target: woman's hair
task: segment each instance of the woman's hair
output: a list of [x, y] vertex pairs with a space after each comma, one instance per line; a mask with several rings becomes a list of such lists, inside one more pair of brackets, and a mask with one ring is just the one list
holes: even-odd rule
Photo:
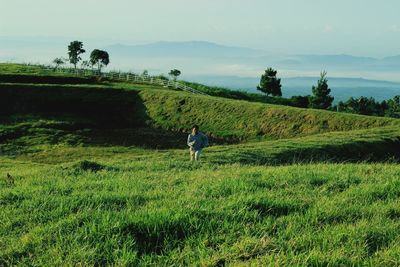
[[193, 124], [192, 129], [197, 129], [198, 131], [199, 127], [198, 125], [194, 125]]

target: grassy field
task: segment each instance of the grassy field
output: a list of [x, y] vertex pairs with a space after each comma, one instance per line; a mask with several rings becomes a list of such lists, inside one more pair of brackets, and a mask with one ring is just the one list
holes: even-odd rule
[[156, 155], [136, 158], [132, 152], [132, 157], [91, 161], [75, 161], [52, 165], [5, 159], [1, 159], [0, 172], [11, 172], [12, 178], [2, 179], [0, 193], [0, 265], [129, 265], [189, 265], [220, 266], [225, 264], [322, 265], [376, 265], [399, 266], [400, 251], [399, 222], [400, 168], [392, 164], [330, 164], [296, 165], [284, 167], [271, 167], [238, 165], [192, 164], [171, 159], [159, 162]]
[[[25, 66], [0, 64], [0, 73], [16, 74], [0, 85], [0, 266], [188, 266], [299, 266], [400, 266], [400, 168], [397, 163], [400, 158], [400, 131], [399, 120], [302, 109], [195, 95], [148, 85], [123, 83], [77, 83], [65, 76], [61, 80], [45, 77], [50, 74], [27, 71]], [[201, 162], [189, 163], [186, 145], [187, 129], [194, 123], [198, 123], [210, 137], [211, 147], [206, 149]], [[44, 75], [35, 82], [35, 75]]]
[[[4, 63], [0, 63], [0, 73], [3, 74], [28, 75], [32, 74], [33, 75], [48, 75], [50, 72], [46, 70], [42, 67], [31, 64], [24, 64]], [[50, 74], [54, 75], [54, 72]]]

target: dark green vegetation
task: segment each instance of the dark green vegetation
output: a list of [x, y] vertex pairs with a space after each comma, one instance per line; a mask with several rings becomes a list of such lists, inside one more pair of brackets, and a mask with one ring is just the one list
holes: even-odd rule
[[281, 85], [281, 79], [277, 79], [277, 71], [269, 67], [261, 77], [259, 86], [257, 86], [257, 90], [259, 90], [264, 93], [268, 95], [277, 96], [282, 96]]
[[173, 69], [167, 74], [174, 79], [176, 81], [179, 76], [181, 75], [181, 71], [177, 69]]
[[396, 118], [400, 118], [400, 96], [398, 95], [391, 99], [384, 101], [380, 102], [371, 97], [370, 98], [364, 97], [354, 98], [350, 98], [344, 102], [339, 102], [337, 106], [334, 108], [342, 112], [352, 113], [366, 115], [383, 116]]
[[97, 69], [100, 74], [101, 70], [103, 67], [108, 65], [110, 61], [108, 52], [102, 50], [96, 49], [92, 51], [90, 55], [90, 64], [93, 66], [97, 65]]
[[[208, 86], [196, 83], [184, 82], [186, 84], [191, 87], [203, 92], [211, 96], [216, 96], [225, 98], [272, 104], [290, 106], [304, 108], [308, 108], [310, 104], [310, 97], [312, 101], [313, 97], [309, 95], [303, 96], [294, 96], [290, 98], [277, 97], [267, 96], [259, 94], [242, 91], [237, 91], [219, 87]], [[362, 115], [400, 118], [400, 96], [396, 96], [391, 99], [380, 102], [371, 97], [370, 98], [364, 97], [355, 98], [351, 97], [346, 101], [341, 101], [329, 109], [332, 111], [337, 111], [345, 113], [359, 114]]]
[[1, 114], [6, 115], [34, 115], [52, 118], [56, 116], [79, 117], [70, 123], [78, 124], [85, 120], [89, 126], [82, 125], [83, 128], [106, 128], [110, 126], [119, 128], [146, 127], [157, 128], [161, 131], [185, 131], [195, 122], [202, 125], [203, 130], [213, 137], [225, 139], [230, 142], [235, 140], [274, 139], [296, 137], [319, 133], [335, 131], [345, 131], [385, 126], [398, 125], [397, 120], [374, 117], [366, 117], [322, 111], [298, 109], [294, 108], [253, 103], [193, 95], [176, 91], [152, 89], [140, 89], [134, 90], [113, 88], [109, 89], [102, 87], [86, 87], [50, 85], [2, 84], [0, 92]]
[[313, 96], [309, 98], [309, 106], [312, 108], [324, 109], [328, 109], [331, 106], [334, 99], [330, 94], [331, 93], [331, 89], [329, 87], [327, 77], [326, 78], [327, 72], [325, 71], [321, 73], [320, 78], [317, 83], [317, 85], [312, 87]]
[[[400, 194], [400, 168], [396, 163], [400, 157], [400, 122], [395, 119], [371, 117], [317, 110], [295, 108], [208, 96], [199, 96], [156, 86], [91, 80], [75, 84], [75, 77], [61, 77], [63, 83], [47, 73], [40, 73], [40, 82], [35, 82], [34, 75], [23, 81], [20, 70], [16, 83], [9, 80], [0, 84], [0, 266], [17, 265], [86, 265], [93, 266], [114, 265], [149, 266], [194, 265], [211, 266], [238, 265], [305, 265], [316, 266], [337, 265], [400, 266], [399, 204]], [[202, 163], [189, 163], [185, 131], [194, 123], [198, 123], [211, 138], [212, 147], [206, 149]], [[18, 70], [18, 66], [9, 66], [8, 73]]]
[[75, 69], [77, 68], [77, 65], [80, 60], [81, 60], [81, 56], [80, 55], [86, 52], [83, 48], [83, 43], [79, 41], [72, 41], [68, 46], [68, 54], [70, 63], [73, 64]]
[[297, 106], [295, 100], [279, 97], [275, 97], [267, 96], [255, 93], [251, 93], [243, 91], [233, 90], [221, 87], [209, 86], [197, 83], [183, 81], [181, 82], [195, 89], [203, 92], [211, 96], [215, 96], [232, 99], [240, 100], [244, 100], [252, 102], [258, 102], [262, 103], [282, 105], [291, 106]]
[[38, 65], [24, 64], [1, 63], [0, 64], [0, 73], [3, 74], [20, 74], [24, 75], [31, 74], [37, 75], [50, 74], [51, 72], [52, 76], [56, 75], [51, 71], [45, 69], [45, 66]]

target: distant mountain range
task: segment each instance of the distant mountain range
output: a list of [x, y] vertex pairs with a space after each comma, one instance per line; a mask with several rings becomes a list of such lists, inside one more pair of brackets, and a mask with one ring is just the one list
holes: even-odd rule
[[104, 48], [115, 56], [124, 56], [152, 58], [156, 57], [169, 58], [174, 57], [183, 58], [181, 57], [192, 58], [204, 57], [211, 58], [215, 57], [220, 58], [228, 57], [229, 58], [241, 56], [250, 57], [265, 55], [264, 51], [238, 47], [225, 46], [209, 42], [201, 41], [179, 42], [167, 42], [163, 41], [144, 45], [128, 45], [118, 44], [107, 46]]
[[338, 67], [347, 69], [362, 66], [369, 68], [377, 68], [383, 70], [397, 68], [400, 70], [400, 56], [392, 56], [379, 59], [371, 57], [361, 57], [343, 54], [337, 55], [291, 55], [287, 56], [273, 55], [265, 51], [246, 48], [220, 45], [214, 43], [201, 41], [179, 42], [167, 42], [163, 41], [144, 45], [130, 45], [116, 44], [104, 47], [111, 54], [115, 56], [146, 58], [169, 58], [173, 57], [182, 58], [202, 58], [227, 59], [228, 62], [243, 63], [248, 63], [265, 66], [267, 62], [275, 67], [288, 68], [312, 69], [316, 67]]
[[[371, 79], [400, 81], [400, 55], [391, 56], [383, 58], [363, 57], [348, 55], [276, 55], [268, 51], [268, 47], [262, 50], [222, 45], [204, 41], [170, 42], [164, 41], [141, 45], [129, 45], [123, 44], [103, 45], [104, 42], [97, 44], [89, 41], [83, 44], [88, 52], [83, 57], [88, 57], [90, 51], [95, 48], [102, 48], [109, 52], [111, 59], [110, 69], [116, 69], [140, 71], [146, 69], [153, 73], [167, 72], [172, 68], [178, 68], [182, 70], [183, 74], [196, 75], [242, 76], [257, 77], [268, 67], [275, 67], [281, 76], [287, 77], [294, 76], [314, 76], [323, 70], [327, 70], [329, 75], [339, 77], [361, 77]], [[55, 56], [66, 57], [68, 41], [65, 39], [0, 37], [0, 61], [7, 61], [34, 62], [50, 63]]]
[[[303, 95], [311, 94], [311, 86], [317, 83], [319, 71], [328, 70], [329, 83], [336, 101], [346, 100], [350, 97], [371, 96], [379, 100], [387, 99], [400, 94], [400, 55], [382, 58], [362, 57], [346, 55], [272, 55], [265, 51], [238, 47], [225, 46], [207, 42], [197, 41], [191, 42], [159, 42], [146, 45], [139, 45], [131, 46], [119, 44], [105, 47], [115, 58], [145, 66], [154, 66], [149, 71], [158, 72], [174, 68], [182, 69], [184, 79], [200, 82], [205, 84], [255, 92], [260, 76], [265, 68], [270, 66], [276, 68], [282, 79], [284, 96]], [[389, 82], [384, 79], [394, 80], [399, 82]], [[287, 78], [287, 76], [299, 76], [292, 78]], [[312, 75], [314, 77], [300, 77]], [[351, 78], [355, 76], [364, 78]]]
[[[383, 58], [364, 57], [340, 54], [336, 55], [278, 55], [270, 53], [267, 48], [262, 50], [223, 45], [202, 41], [174, 42], [159, 42], [141, 45], [115, 44], [111, 45], [89, 42], [84, 42], [84, 46], [88, 52], [82, 57], [87, 58], [91, 49], [98, 48], [107, 50], [110, 55], [111, 63], [107, 69], [112, 70], [125, 70], [137, 72], [141, 72], [145, 69], [152, 74], [166, 74], [171, 69], [176, 68], [182, 71], [182, 79], [197, 81], [211, 85], [254, 91], [260, 76], [267, 67], [272, 67], [278, 70], [278, 76], [282, 77], [283, 89], [285, 96], [310, 94], [312, 85], [316, 83], [318, 74], [323, 70], [327, 71], [330, 84], [336, 99], [346, 99], [350, 96], [373, 96], [379, 99], [384, 99], [400, 94], [400, 54]], [[68, 41], [64, 39], [22, 38], [12, 38], [0, 37], [0, 61], [44, 63], [48, 64], [56, 57], [66, 57], [66, 52]], [[393, 82], [385, 82], [385, 80], [398, 81], [399, 83]]]
[[381, 58], [363, 57], [348, 55], [275, 55], [265, 51], [246, 48], [227, 46], [201, 41], [191, 41], [189, 42], [160, 42], [143, 45], [127, 45], [117, 44], [104, 47], [112, 56], [117, 64], [126, 67], [139, 63], [142, 67], [147, 63], [147, 69], [158, 71], [173, 68], [180, 68], [184, 73], [192, 75], [222, 75], [249, 76], [258, 77], [266, 67], [274, 67], [285, 76], [299, 76], [317, 74], [323, 70], [327, 70], [329, 74], [336, 76], [373, 78], [371, 79], [387, 79], [400, 81], [400, 55]]

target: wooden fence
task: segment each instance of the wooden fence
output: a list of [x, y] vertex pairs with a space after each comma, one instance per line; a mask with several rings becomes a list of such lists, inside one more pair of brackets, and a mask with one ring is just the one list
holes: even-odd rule
[[115, 72], [104, 72], [100, 74], [95, 70], [80, 69], [62, 68], [55, 69], [53, 68], [49, 68], [46, 70], [52, 71], [58, 73], [71, 74], [76, 75], [81, 77], [100, 76], [108, 79], [113, 81], [128, 82], [134, 82], [139, 83], [160, 85], [166, 87], [174, 88], [180, 90], [196, 94], [207, 95], [205, 93], [190, 87], [178, 81], [171, 80], [161, 76], [140, 75], [135, 73]]

